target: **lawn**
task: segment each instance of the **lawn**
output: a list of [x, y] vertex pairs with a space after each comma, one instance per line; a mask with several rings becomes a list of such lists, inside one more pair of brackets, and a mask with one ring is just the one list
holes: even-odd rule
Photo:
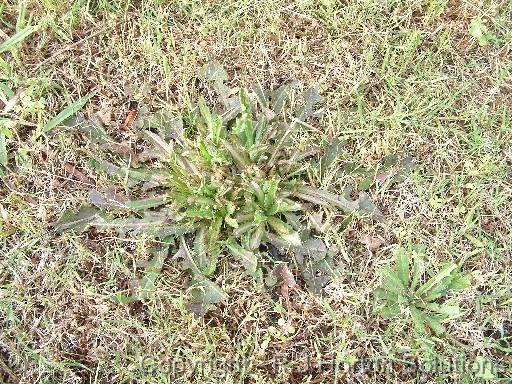
[[[2, 0], [0, 14], [0, 383], [313, 383], [356, 382], [436, 383], [511, 382], [512, 373], [512, 2], [506, 0], [421, 0], [413, 1], [357, 0], [240, 1]], [[64, 117], [94, 119], [127, 150], [139, 153], [146, 148], [140, 137], [142, 122], [162, 110], [189, 118], [200, 98], [215, 107], [216, 93], [205, 79], [205, 65], [219, 62], [228, 74], [226, 83], [235, 93], [246, 88], [252, 98], [255, 83], [271, 90], [297, 79], [299, 92], [316, 86], [322, 98], [318, 115], [298, 125], [295, 145], [299, 152], [339, 143], [333, 165], [325, 172], [317, 155], [301, 170], [303, 179], [317, 187], [341, 195], [346, 187], [364, 189], [386, 220], [347, 215], [316, 204], [308, 204], [307, 220], [322, 220], [315, 236], [335, 251], [330, 278], [318, 293], [308, 288], [291, 251], [282, 252], [272, 262], [287, 261], [296, 284], [269, 285], [249, 276], [223, 246], [215, 273], [209, 277], [227, 296], [202, 317], [190, 312], [190, 276], [171, 253], [151, 277], [151, 288], [133, 300], [119, 300], [120, 295], [134, 293], [132, 282], [146, 277], [155, 236], [137, 236], [95, 227], [82, 231], [57, 231], [56, 224], [64, 213], [88, 205], [90, 190], [106, 191], [113, 187], [122, 194], [146, 197], [128, 181], [91, 165], [94, 146], [90, 135], [76, 133]], [[405, 259], [420, 266], [419, 284], [428, 284], [430, 276], [446, 286], [441, 294], [427, 298], [408, 286], [415, 283], [401, 273]], [[417, 308], [443, 312], [439, 322], [419, 325]], [[389, 293], [405, 284], [404, 296], [419, 295], [393, 306]], [[382, 164], [395, 157], [398, 163], [388, 170]], [[390, 317], [383, 312], [383, 303], [394, 308]], [[193, 124], [187, 137], [196, 135]]]

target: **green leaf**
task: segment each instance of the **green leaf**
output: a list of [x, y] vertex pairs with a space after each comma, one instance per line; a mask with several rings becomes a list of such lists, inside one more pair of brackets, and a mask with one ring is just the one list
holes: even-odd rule
[[304, 104], [299, 110], [296, 116], [299, 121], [304, 121], [308, 118], [313, 115], [315, 105], [321, 101], [322, 101], [322, 97], [319, 94], [318, 87], [312, 87], [306, 90], [302, 96], [304, 100]]
[[147, 299], [155, 290], [155, 283], [160, 274], [167, 252], [165, 247], [162, 249], [158, 250], [153, 258], [149, 262], [145, 269], [144, 274], [141, 279], [135, 279], [130, 282], [130, 286], [135, 292], [129, 296], [122, 294], [116, 294], [115, 299], [122, 304], [129, 304], [143, 299]]
[[92, 92], [80, 98], [71, 104], [63, 110], [56, 116], [49, 121], [43, 128], [43, 132], [46, 133], [50, 131], [70, 117], [76, 113], [94, 96], [94, 92]]
[[277, 213], [277, 207], [278, 209], [277, 200], [277, 193], [279, 189], [279, 180], [266, 180], [263, 184], [262, 188], [263, 194], [263, 206], [265, 213], [269, 215]]
[[438, 283], [431, 289], [423, 295], [424, 300], [427, 301], [433, 301], [445, 295], [448, 291], [451, 280], [449, 277], [446, 277]]
[[383, 288], [384, 287], [380, 287], [376, 289], [375, 294], [375, 298], [378, 300], [383, 300], [387, 302], [386, 305], [392, 305], [393, 303], [397, 303], [397, 305], [400, 299], [400, 295], [394, 292], [392, 292]]
[[169, 202], [170, 198], [167, 194], [162, 196], [149, 198], [137, 200], [129, 200], [125, 202], [125, 206], [129, 209], [136, 211], [141, 211], [161, 206]]
[[202, 139], [199, 139], [198, 144], [198, 148], [199, 152], [205, 161], [210, 165], [212, 165], [213, 161], [213, 157], [209, 150], [208, 146], [206, 145]]
[[436, 309], [436, 312], [449, 318], [455, 318], [461, 316], [461, 313], [460, 308], [457, 304], [453, 305], [447, 304], [446, 303], [441, 305]]
[[412, 290], [415, 290], [418, 284], [422, 274], [422, 263], [420, 260], [414, 259], [413, 262], [413, 277], [411, 282], [411, 286], [410, 286]]
[[138, 296], [134, 294], [129, 296], [121, 293], [116, 293], [113, 297], [114, 300], [121, 304], [126, 305], [136, 302], [140, 300]]
[[192, 304], [200, 305], [207, 308], [212, 304], [216, 304], [226, 300], [227, 296], [226, 294], [217, 284], [203, 276], [197, 276], [191, 281], [190, 285], [189, 292]]
[[492, 380], [497, 378], [493, 371], [493, 362], [490, 360], [482, 356], [477, 356], [474, 363], [472, 367], [476, 377], [483, 380]]
[[273, 233], [269, 231], [266, 231], [263, 236], [264, 240], [267, 240], [282, 253], [286, 251], [290, 246], [289, 242], [281, 238]]
[[227, 296], [223, 290], [215, 283], [207, 279], [192, 283], [192, 288], [190, 292], [192, 299], [192, 303], [203, 304], [214, 304], [219, 303], [227, 299]]
[[145, 136], [150, 143], [154, 145], [157, 149], [161, 151], [170, 158], [172, 158], [174, 153], [174, 149], [173, 146], [158, 135], [148, 130], [144, 131]]
[[99, 158], [94, 158], [89, 161], [91, 166], [104, 172], [111, 176], [115, 176], [123, 178], [129, 178], [133, 185], [143, 181], [155, 183], [159, 185], [169, 177], [163, 170], [152, 168], [136, 168], [121, 167]]
[[433, 316], [427, 315], [425, 315], [424, 318], [425, 319], [428, 326], [433, 330], [435, 334], [439, 336], [443, 335], [446, 331], [445, 327], [441, 324], [439, 320]]
[[271, 156], [266, 165], [266, 169], [270, 169], [274, 167], [278, 158], [284, 147], [291, 133], [293, 132], [296, 125], [295, 123], [289, 124], [283, 122], [279, 137], [272, 146]]
[[258, 249], [262, 241], [262, 238], [265, 231], [265, 225], [261, 222], [254, 230], [251, 235], [250, 238], [249, 244], [250, 250], [254, 250]]
[[317, 238], [312, 238], [305, 240], [302, 245], [297, 247], [293, 249], [295, 256], [300, 258], [309, 257], [316, 261], [323, 259], [326, 255], [328, 250], [325, 244], [321, 239]]
[[222, 121], [222, 123], [227, 125], [228, 124], [241, 112], [242, 107], [240, 103], [239, 97], [234, 96], [227, 98], [226, 106], [226, 110], [222, 113], [220, 117]]
[[[321, 248], [316, 250], [307, 255], [301, 255], [295, 254], [295, 261], [297, 262], [303, 278], [306, 283], [309, 290], [316, 294], [320, 294], [325, 286], [332, 281], [332, 278], [337, 275], [337, 268], [333, 259], [335, 253], [328, 250], [323, 256], [323, 252]], [[306, 239], [307, 241], [311, 239]]]
[[365, 216], [369, 216], [379, 222], [385, 222], [386, 220], [383, 214], [376, 206], [371, 200], [368, 194], [364, 192], [360, 192], [357, 200], [358, 206], [358, 214]]
[[205, 76], [207, 80], [216, 82], [220, 82], [222, 83], [228, 80], [228, 75], [227, 73], [222, 66], [219, 61], [215, 60], [210, 60], [207, 65], [205, 69]]
[[240, 103], [242, 107], [241, 114], [237, 119], [237, 122], [241, 127], [240, 131], [244, 136], [246, 147], [249, 148], [254, 144], [254, 137], [255, 133], [252, 120], [252, 109], [250, 101], [248, 95], [243, 89], [240, 93]]
[[405, 287], [399, 277], [397, 273], [393, 272], [389, 267], [384, 267], [381, 271], [381, 275], [383, 279], [382, 283], [382, 287], [386, 290], [394, 293], [401, 294], [405, 293]]
[[222, 66], [217, 60], [210, 60], [204, 70], [204, 76], [207, 80], [212, 82], [216, 92], [220, 95], [223, 102], [226, 108], [230, 109], [230, 104], [228, 100], [229, 96], [233, 93], [233, 90], [224, 84], [228, 79], [227, 73]]
[[66, 211], [58, 221], [54, 224], [53, 228], [55, 232], [59, 234], [68, 231], [72, 230], [78, 232], [82, 232], [86, 230], [89, 226], [94, 225], [101, 224], [105, 222], [105, 220], [101, 213], [101, 211], [95, 208], [91, 207], [83, 207], [76, 213], [72, 211]]
[[284, 234], [279, 234], [279, 238], [283, 240], [290, 246], [297, 247], [301, 245], [302, 243], [300, 236], [298, 232], [290, 232], [292, 233]]
[[[304, 225], [301, 221], [301, 219], [297, 214], [290, 212], [284, 211], [284, 216], [286, 220], [287, 223], [292, 226], [293, 229], [297, 231], [303, 231], [306, 227], [305, 222]], [[279, 207], [281, 207], [276, 211], [278, 212], [282, 212], [281, 209], [282, 207], [280, 203]]]
[[156, 128], [162, 137], [166, 140], [174, 139], [183, 146], [186, 141], [184, 131], [183, 124], [183, 120], [179, 117], [175, 116], [167, 110], [163, 109], [156, 112], [152, 115], [150, 119], [144, 121], [144, 126], [147, 130], [151, 130], [152, 128]]
[[281, 86], [275, 90], [271, 94], [271, 107], [273, 111], [276, 115], [280, 114], [286, 102], [289, 98], [292, 90], [298, 87], [299, 83], [296, 81], [292, 81]]
[[256, 123], [255, 130], [255, 140], [254, 140], [256, 144], [260, 144], [263, 140], [266, 134], [268, 129], [268, 125], [263, 115], [259, 115]]
[[471, 286], [471, 276], [472, 275], [468, 274], [457, 273], [452, 279], [448, 288], [452, 290], [462, 290], [467, 288]]
[[124, 236], [129, 232], [133, 235], [145, 234], [159, 238], [164, 238], [168, 236], [182, 235], [193, 230], [193, 227], [189, 225], [178, 225], [172, 223], [164, 212], [147, 211], [141, 218], [137, 217], [117, 218], [112, 220], [95, 223], [94, 225], [99, 228], [108, 229], [114, 229], [122, 235]]
[[0, 45], [0, 54], [13, 48], [18, 44], [21, 42], [36, 30], [36, 26], [28, 26], [16, 32], [14, 35], [10, 37], [2, 43]]
[[215, 146], [217, 146], [222, 136], [222, 118], [216, 114], [211, 112], [209, 108], [206, 105], [204, 98], [201, 97], [199, 100], [198, 105], [202, 116], [206, 123], [207, 129], [207, 134]]
[[105, 195], [96, 190], [89, 190], [89, 202], [95, 206], [99, 208], [104, 208], [108, 209], [117, 208], [125, 208], [126, 199], [120, 196], [110, 189]]
[[15, 93], [14, 92], [11, 88], [12, 87], [8, 86], [5, 82], [0, 81], [0, 91], [3, 92], [6, 98], [9, 99], [13, 97]]
[[294, 231], [292, 227], [291, 226], [280, 219], [270, 216], [272, 217], [268, 217], [267, 221], [277, 234], [282, 235], [289, 235], [294, 233]]
[[249, 164], [250, 166], [250, 161], [245, 153], [240, 151], [233, 146], [232, 144], [225, 140], [221, 140], [221, 143], [226, 149], [229, 153], [233, 159], [235, 163], [241, 170], [245, 169]]
[[201, 271], [197, 265], [195, 260], [187, 245], [185, 240], [182, 235], [180, 238], [180, 247], [178, 251], [174, 257], [175, 259], [182, 258], [184, 259], [183, 265], [184, 269], [189, 269], [194, 277], [199, 279], [203, 276]]
[[489, 35], [487, 27], [485, 26], [480, 18], [475, 18], [474, 20], [473, 18], [469, 27], [469, 33], [475, 38], [476, 38], [480, 46], [484, 46], [489, 43]]
[[360, 207], [358, 203], [347, 199], [339, 195], [333, 193], [310, 187], [306, 186], [299, 186], [295, 195], [299, 198], [319, 205], [328, 206], [334, 206], [343, 210], [348, 213], [354, 213], [359, 212]]
[[256, 83], [252, 88], [255, 93], [260, 104], [262, 108], [268, 108], [269, 106], [269, 102], [268, 100], [267, 93], [262, 87], [260, 83]]
[[234, 238], [230, 238], [226, 243], [226, 245], [230, 252], [245, 268], [248, 275], [256, 275], [258, 259], [255, 253], [252, 252], [245, 249], [236, 242]]
[[409, 266], [409, 259], [407, 254], [405, 250], [401, 248], [398, 252], [396, 265], [397, 269], [397, 274], [399, 278], [404, 285], [404, 286], [408, 286], [409, 284], [409, 273], [410, 275]]
[[217, 217], [210, 225], [207, 231], [207, 237], [208, 265], [204, 272], [205, 275], [208, 276], [214, 273], [216, 269], [218, 259], [220, 255], [221, 247], [219, 237], [223, 222], [222, 217]]
[[423, 313], [415, 307], [411, 306], [409, 308], [414, 328], [420, 334], [427, 334], [425, 326], [425, 320], [426, 320]]
[[323, 172], [331, 166], [338, 158], [343, 149], [345, 142], [341, 140], [336, 136], [331, 142], [328, 147], [326, 151], [325, 155], [322, 159], [321, 163]]
[[6, 143], [6, 137], [3, 130], [1, 128], [0, 131], [0, 165], [5, 166], [3, 167], [7, 166], [8, 161], [8, 157]]
[[432, 277], [416, 291], [417, 296], [421, 296], [431, 289], [445, 278], [449, 276], [457, 268], [457, 264], [453, 263], [449, 263], [443, 267], [439, 272]]
[[90, 119], [85, 118], [84, 114], [78, 111], [77, 113], [64, 120], [61, 124], [65, 126], [70, 129], [63, 132], [77, 133], [81, 133], [90, 137], [91, 141], [98, 144], [102, 145], [107, 146], [112, 142], [112, 138], [108, 135], [104, 129], [100, 120], [94, 114]]
[[401, 314], [401, 309], [398, 303], [394, 302], [388, 302], [377, 311], [386, 319], [388, 319], [402, 315]]
[[194, 251], [192, 255], [195, 262], [201, 273], [205, 275], [209, 275], [212, 270], [210, 267], [210, 261], [208, 258], [209, 251], [207, 235], [207, 229], [205, 225], [201, 225], [196, 232], [194, 240]]

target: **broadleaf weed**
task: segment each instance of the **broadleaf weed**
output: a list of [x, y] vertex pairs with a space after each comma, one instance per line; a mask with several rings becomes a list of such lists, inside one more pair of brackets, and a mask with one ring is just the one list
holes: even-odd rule
[[[75, 216], [65, 215], [55, 226], [57, 231], [93, 226], [106, 229], [116, 229], [123, 234], [149, 234], [168, 247], [175, 247], [175, 257], [191, 275], [192, 309], [202, 314], [226, 297], [210, 278], [215, 273], [220, 256], [227, 253], [244, 266], [249, 275], [262, 277], [267, 268], [262, 268], [273, 258], [265, 251], [268, 244], [280, 249], [283, 255], [300, 254], [301, 264], [307, 272], [307, 255], [319, 249], [306, 225], [308, 209], [313, 205], [350, 215], [372, 217], [378, 220], [384, 216], [363, 194], [357, 200], [309, 185], [305, 172], [308, 159], [297, 156], [296, 140], [301, 133], [301, 126], [315, 114], [315, 106], [321, 99], [313, 87], [302, 94], [302, 102], [290, 103], [292, 94], [298, 85], [295, 81], [270, 92], [255, 86], [253, 94], [246, 90], [236, 92], [224, 84], [227, 78], [223, 69], [214, 63], [204, 71], [220, 97], [225, 110], [218, 112], [209, 107], [203, 97], [189, 112], [187, 121], [191, 126], [162, 111], [143, 123], [145, 126], [140, 137], [146, 144], [143, 153], [131, 155], [132, 167], [120, 166], [107, 161], [101, 153], [115, 158], [119, 145], [114, 145], [102, 127], [88, 121], [73, 118], [74, 132], [85, 132], [90, 134], [94, 150], [92, 165], [109, 174], [123, 178], [132, 187], [141, 186], [147, 196], [134, 200], [110, 198], [92, 190], [91, 203], [98, 208], [85, 207]], [[328, 149], [320, 148], [307, 156], [316, 155], [325, 169], [335, 164], [337, 140]], [[306, 279], [317, 288], [320, 281], [310, 269]], [[324, 245], [322, 255], [315, 260], [326, 262], [332, 254]]]

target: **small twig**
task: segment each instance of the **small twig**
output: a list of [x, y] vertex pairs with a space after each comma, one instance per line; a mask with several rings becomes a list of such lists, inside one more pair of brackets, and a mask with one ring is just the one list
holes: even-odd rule
[[93, 38], [111, 28], [109, 27], [105, 27], [83, 38], [78, 41], [71, 44], [59, 50], [52, 55], [35, 66], [34, 71], [38, 71], [41, 67], [52, 61], [59, 56], [69, 50], [79, 45], [85, 41], [89, 39]]

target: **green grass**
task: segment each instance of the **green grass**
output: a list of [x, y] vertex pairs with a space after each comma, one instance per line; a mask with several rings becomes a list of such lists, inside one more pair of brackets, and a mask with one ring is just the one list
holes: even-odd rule
[[[369, 382], [413, 382], [418, 374], [428, 382], [478, 382], [490, 372], [407, 373], [404, 362], [414, 358], [448, 360], [462, 356], [470, 363], [489, 358], [504, 367], [497, 380], [506, 383], [511, 377], [512, 239], [512, 155], [510, 144], [512, 137], [512, 4], [507, 1], [351, 1], [346, 4], [336, 1], [178, 1], [7, 1], [0, 5], [0, 42], [31, 24], [38, 28], [18, 46], [0, 56], [0, 79], [21, 98], [2, 119], [12, 133], [6, 142], [10, 170], [0, 185], [0, 357], [0, 381], [29, 383], [120, 382], [304, 383], [364, 381]], [[89, 167], [81, 149], [86, 142], [42, 131], [49, 121], [73, 102], [93, 91], [95, 95], [83, 110], [90, 115], [101, 109], [111, 111], [112, 124], [106, 128], [121, 140], [134, 144], [135, 131], [121, 128], [132, 100], [154, 111], [164, 106], [179, 111], [200, 95], [210, 98], [196, 77], [210, 53], [228, 69], [231, 87], [246, 87], [258, 81], [271, 88], [295, 77], [306, 86], [318, 83], [324, 98], [324, 116], [303, 139], [320, 141], [338, 135], [347, 140], [339, 161], [375, 166], [388, 154], [410, 154], [418, 165], [405, 181], [388, 188], [380, 183], [370, 193], [390, 222], [384, 226], [355, 221], [345, 228], [335, 219], [326, 239], [340, 247], [340, 276], [320, 297], [303, 290], [291, 292], [292, 309], [288, 311], [279, 292], [267, 291], [241, 275], [236, 265], [224, 265], [216, 282], [230, 295], [228, 303], [202, 320], [194, 319], [185, 308], [184, 283], [188, 277], [169, 259], [151, 297], [142, 304], [120, 305], [111, 300], [112, 295], [127, 288], [129, 280], [140, 277], [149, 240], [124, 241], [108, 233], [87, 234], [104, 249], [99, 254], [89, 249], [81, 235], [54, 236], [49, 228], [66, 208], [76, 208], [85, 201], [89, 187], [66, 173], [62, 164], [72, 162], [104, 191], [111, 181]], [[472, 276], [472, 287], [452, 296], [462, 308], [463, 317], [445, 323], [449, 337], [418, 340], [407, 322], [397, 319], [386, 321], [375, 312], [375, 290], [380, 284], [379, 269], [394, 265], [393, 249], [412, 244], [424, 245], [432, 270], [438, 270], [442, 262], [463, 260], [462, 270]], [[347, 366], [367, 358], [395, 361], [388, 371], [344, 373]], [[469, 32], [477, 18], [486, 26], [485, 46]], [[352, 175], [344, 179], [326, 178], [325, 185], [333, 190], [357, 181]], [[168, 374], [173, 362], [183, 362], [189, 375], [174, 378]], [[217, 368], [192, 373], [192, 362], [217, 362]], [[221, 362], [236, 360], [249, 364], [245, 369], [221, 369]], [[363, 243], [364, 235], [384, 240], [376, 250]], [[300, 371], [310, 359], [312, 369]], [[333, 363], [316, 367], [315, 362]]]

